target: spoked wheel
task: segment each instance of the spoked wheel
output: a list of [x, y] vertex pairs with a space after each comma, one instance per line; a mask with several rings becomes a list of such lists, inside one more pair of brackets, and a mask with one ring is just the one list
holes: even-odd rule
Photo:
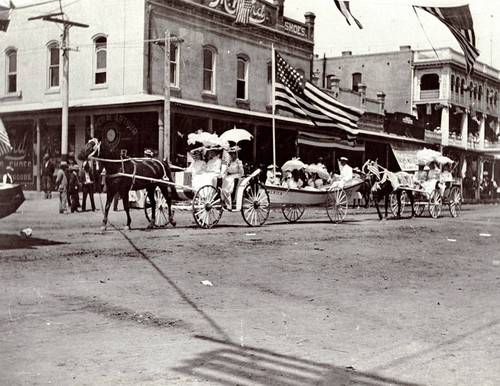
[[346, 193], [343, 189], [336, 189], [328, 192], [326, 203], [326, 207], [327, 213], [331, 221], [337, 223], [341, 223], [344, 219], [347, 213], [348, 205], [348, 201]]
[[457, 217], [460, 213], [461, 209], [462, 199], [461, 192], [459, 188], [455, 186], [451, 190], [449, 194], [448, 200], [449, 210], [452, 217]]
[[414, 205], [415, 215], [418, 217], [422, 216], [423, 213], [425, 209], [426, 205], [426, 203], [420, 202], [415, 202]]
[[[166, 227], [169, 223], [169, 214], [167, 202], [162, 193], [161, 192], [160, 188], [156, 187], [154, 194], [155, 202], [156, 202], [155, 209], [155, 218], [154, 227]], [[152, 216], [152, 207], [151, 203], [147, 194], [146, 194], [144, 202], [144, 209], [146, 218], [150, 223]]]
[[270, 202], [268, 193], [264, 186], [260, 183], [246, 185], [243, 195], [243, 199], [241, 213], [246, 223], [250, 226], [260, 226], [264, 224], [269, 216], [270, 208]]
[[193, 216], [196, 223], [201, 227], [207, 229], [211, 228], [218, 223], [222, 215], [223, 209], [220, 193], [218, 189], [210, 185], [207, 185], [200, 188], [196, 193], [192, 202]]
[[439, 191], [440, 190], [433, 190], [431, 194], [429, 200], [429, 212], [431, 216], [431, 217], [436, 218], [440, 215], [442, 208], [442, 197]]
[[295, 222], [299, 220], [302, 216], [305, 210], [305, 206], [303, 205], [291, 204], [287, 204], [282, 206], [282, 212], [285, 218], [290, 222]]
[[[391, 212], [395, 218], [398, 214], [398, 208], [397, 197], [396, 193], [392, 193], [390, 196], [390, 204]], [[405, 191], [402, 191], [400, 201], [401, 199], [401, 208], [400, 215], [403, 215], [406, 204], [407, 199], [407, 195]]]

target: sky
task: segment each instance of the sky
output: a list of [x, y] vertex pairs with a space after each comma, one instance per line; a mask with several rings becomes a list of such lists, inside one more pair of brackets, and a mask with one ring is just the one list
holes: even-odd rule
[[350, 27], [335, 5], [333, 0], [285, 0], [285, 16], [304, 22], [304, 13], [312, 12], [316, 15], [315, 34], [315, 52], [319, 57], [340, 56], [343, 51], [351, 51], [355, 54], [398, 51], [400, 46], [410, 45], [414, 49], [426, 49], [452, 47], [458, 52], [462, 52], [457, 42], [446, 27], [435, 17], [422, 10], [417, 10], [418, 17], [411, 5], [438, 6], [454, 6], [468, 4], [473, 18], [476, 41], [476, 46], [481, 53], [477, 60], [500, 70], [500, 0], [464, 0], [460, 1], [450, 0], [350, 0], [351, 13], [363, 24], [363, 29], [359, 29], [352, 21]]

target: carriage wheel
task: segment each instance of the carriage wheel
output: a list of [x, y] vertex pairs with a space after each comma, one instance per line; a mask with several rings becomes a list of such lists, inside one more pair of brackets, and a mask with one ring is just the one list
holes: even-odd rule
[[[391, 211], [394, 217], [396, 217], [398, 213], [398, 208], [397, 197], [396, 193], [392, 193], [390, 196], [390, 205]], [[402, 191], [400, 201], [401, 199], [401, 210], [400, 214], [403, 215], [404, 211], [407, 201], [407, 195], [405, 191]]]
[[299, 220], [302, 216], [305, 210], [305, 206], [303, 205], [291, 204], [286, 204], [282, 206], [282, 212], [285, 218], [290, 222], [295, 222]]
[[415, 215], [418, 217], [422, 216], [423, 213], [425, 209], [426, 205], [426, 203], [420, 202], [415, 202], [414, 205]]
[[460, 189], [456, 186], [451, 189], [448, 199], [449, 210], [452, 217], [457, 217], [459, 214], [461, 210], [462, 199]]
[[269, 216], [270, 208], [270, 202], [268, 193], [264, 186], [260, 183], [246, 185], [243, 195], [243, 199], [241, 213], [246, 223], [250, 226], [260, 226], [264, 224]]
[[343, 221], [347, 213], [348, 205], [348, 201], [346, 193], [343, 189], [336, 189], [328, 192], [326, 203], [326, 207], [327, 213], [331, 221], [334, 222], [339, 223]]
[[211, 228], [218, 223], [222, 215], [223, 209], [220, 193], [218, 189], [210, 185], [207, 185], [200, 188], [196, 193], [192, 202], [193, 216], [196, 223], [201, 227], [207, 229]]
[[436, 218], [440, 215], [442, 207], [442, 197], [439, 191], [440, 190], [433, 190], [431, 194], [429, 200], [429, 212], [431, 216], [431, 217]]
[[[166, 200], [161, 192], [160, 188], [157, 187], [154, 192], [155, 202], [156, 200], [155, 218], [154, 227], [166, 227], [169, 223], [169, 210], [168, 205]], [[152, 216], [152, 207], [151, 203], [147, 194], [146, 193], [144, 203], [144, 209], [146, 218], [150, 223]]]

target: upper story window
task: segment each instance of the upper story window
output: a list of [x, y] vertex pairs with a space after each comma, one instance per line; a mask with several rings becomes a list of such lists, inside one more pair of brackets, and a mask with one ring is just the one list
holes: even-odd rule
[[203, 91], [215, 94], [216, 90], [215, 89], [215, 82], [216, 76], [215, 78], [216, 60], [216, 51], [211, 47], [205, 47], [203, 50]]
[[482, 97], [483, 89], [481, 85], [479, 85], [478, 92], [478, 101], [481, 101]]
[[[180, 54], [179, 45], [173, 40], [170, 44], [170, 80], [171, 86], [175, 87], [179, 87], [179, 62]], [[174, 34], [170, 37], [175, 38]]]
[[458, 93], [460, 92], [460, 79], [457, 75], [455, 82], [455, 92]]
[[48, 88], [55, 88], [59, 87], [60, 83], [60, 53], [59, 46], [57, 42], [51, 42], [48, 46], [49, 63], [48, 70]]
[[352, 90], [358, 92], [359, 90], [359, 84], [362, 83], [362, 74], [360, 73], [353, 73], [352, 76]]
[[243, 57], [237, 57], [237, 91], [236, 98], [245, 100], [248, 99], [248, 60]]
[[7, 71], [6, 78], [6, 93], [13, 93], [17, 92], [17, 52], [15, 49], [11, 49], [6, 52], [6, 67]]
[[465, 85], [465, 79], [461, 79], [460, 95], [464, 95]]
[[270, 86], [272, 83], [272, 62], [267, 62], [267, 82]]
[[439, 75], [437, 74], [424, 74], [421, 79], [421, 90], [439, 90]]
[[101, 85], [107, 83], [107, 38], [104, 36], [100, 36], [94, 39], [94, 48], [95, 52], [94, 61], [94, 85]]
[[451, 84], [450, 82], [451, 88], [451, 92], [454, 92], [455, 90], [455, 77], [452, 73], [451, 78]]

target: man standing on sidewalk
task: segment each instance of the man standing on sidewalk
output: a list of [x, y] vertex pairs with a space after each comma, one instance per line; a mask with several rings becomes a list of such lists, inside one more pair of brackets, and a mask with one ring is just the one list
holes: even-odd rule
[[42, 189], [45, 193], [45, 198], [47, 199], [51, 198], [52, 186], [54, 170], [55, 170], [54, 165], [50, 160], [49, 154], [44, 154], [44, 160], [42, 166], [41, 175]]
[[95, 182], [94, 180], [94, 176], [90, 167], [89, 162], [85, 162], [83, 168], [80, 173], [80, 184], [82, 188], [83, 195], [82, 200], [82, 209], [83, 213], [86, 209], [87, 196], [89, 196], [92, 211], [95, 211], [94, 192], [94, 186]]
[[66, 175], [67, 163], [66, 161], [61, 161], [60, 168], [57, 173], [56, 180], [56, 188], [59, 192], [59, 213], [67, 213], [67, 205], [68, 201], [67, 194], [68, 180]]

